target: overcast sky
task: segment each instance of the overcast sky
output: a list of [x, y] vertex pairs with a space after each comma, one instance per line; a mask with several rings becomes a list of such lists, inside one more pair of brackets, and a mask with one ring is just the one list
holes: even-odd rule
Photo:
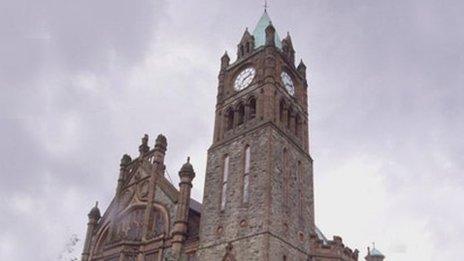
[[[207, 148], [211, 144], [219, 58], [226, 49], [235, 58], [236, 46], [247, 26], [252, 29], [263, 12], [262, 1], [99, 0], [61, 1], [0, 0], [0, 260], [58, 260], [75, 233], [81, 241], [74, 247], [74, 255], [80, 255], [85, 232], [88, 212], [97, 199], [104, 210], [114, 195], [117, 181], [119, 161], [124, 152], [136, 156], [141, 137], [147, 132], [152, 146], [157, 134], [162, 133], [168, 137], [167, 170], [176, 185], [178, 171], [187, 156], [191, 156], [197, 175], [194, 181], [193, 197], [201, 201]], [[270, 1], [269, 13], [280, 36], [290, 31], [298, 59], [302, 58], [308, 66], [310, 106], [311, 153], [314, 160], [316, 223], [327, 236], [341, 235], [348, 246], [360, 249], [362, 257], [373, 240], [388, 260], [399, 261], [462, 261], [464, 177], [464, 28], [464, 2], [456, 0], [392, 0], [386, 1], [338, 0], [276, 1]]]

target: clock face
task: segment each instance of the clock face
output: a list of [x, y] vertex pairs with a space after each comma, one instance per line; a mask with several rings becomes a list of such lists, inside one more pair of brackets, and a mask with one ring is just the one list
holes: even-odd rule
[[281, 75], [282, 83], [283, 83], [286, 90], [287, 90], [289, 94], [293, 96], [295, 93], [295, 89], [294, 84], [292, 79], [286, 72], [282, 72]]
[[256, 70], [252, 67], [248, 67], [239, 73], [239, 74], [236, 78], [234, 84], [234, 88], [238, 91], [242, 90], [249, 86], [253, 79], [254, 79], [256, 72]]

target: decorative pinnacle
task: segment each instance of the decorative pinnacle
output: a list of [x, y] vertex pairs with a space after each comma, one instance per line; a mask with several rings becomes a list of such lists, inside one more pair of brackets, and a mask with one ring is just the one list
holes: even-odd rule
[[226, 50], [224, 54], [221, 58], [221, 70], [224, 69], [229, 66], [230, 59]]
[[193, 167], [190, 162], [190, 157], [187, 157], [187, 162], [182, 166], [180, 172], [179, 170], [179, 174], [181, 177], [186, 176], [192, 179], [195, 177], [195, 173]]
[[144, 137], [142, 139], [142, 143], [143, 145], [147, 145], [148, 144], [149, 136], [146, 134], [144, 134]]
[[122, 158], [121, 159], [120, 165], [121, 167], [126, 166], [131, 163], [132, 159], [131, 158], [128, 154], [124, 154]]
[[141, 145], [139, 146], [139, 150], [140, 154], [142, 154], [147, 153], [150, 149], [148, 145], [149, 136], [146, 134], [144, 134], [143, 138], [141, 140]]
[[95, 205], [91, 210], [88, 215], [89, 219], [94, 218], [92, 219], [98, 220], [102, 217], [101, 216], [98, 206], [98, 202], [97, 200]]
[[267, 12], [268, 4], [267, 0], [265, 0], [264, 3], [264, 12]]
[[167, 140], [165, 136], [161, 134], [159, 134], [156, 139], [155, 144], [155, 149], [160, 149], [164, 151], [166, 150], [167, 146]]

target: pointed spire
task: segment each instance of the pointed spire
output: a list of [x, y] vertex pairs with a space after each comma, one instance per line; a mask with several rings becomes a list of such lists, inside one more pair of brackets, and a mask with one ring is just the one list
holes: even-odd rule
[[224, 54], [221, 58], [221, 69], [224, 69], [228, 67], [230, 63], [230, 59], [226, 50]]
[[306, 66], [303, 61], [302, 59], [301, 59], [299, 64], [297, 68], [297, 70], [300, 74], [302, 77], [306, 79]]
[[265, 45], [268, 46], [274, 46], [276, 45], [275, 40], [275, 29], [271, 22], [266, 28], [265, 31], [265, 36], [266, 40]]
[[287, 44], [293, 48], [293, 46], [291, 36], [289, 32], [287, 30], [287, 34], [284, 40], [285, 41], [287, 41]]
[[[262, 15], [255, 28], [253, 31], [253, 35], [255, 40], [255, 48], [257, 48], [261, 46], [264, 46], [266, 42], [266, 36], [265, 31], [268, 26], [273, 24], [267, 12], [265, 11]], [[279, 36], [276, 32], [275, 37], [275, 46], [276, 46], [280, 49], [282, 48], [281, 41]]]
[[246, 41], [250, 40], [251, 37], [252, 39], [252, 36], [249, 31], [247, 26], [246, 29], [243, 34], [241, 39], [241, 43], [245, 42]]

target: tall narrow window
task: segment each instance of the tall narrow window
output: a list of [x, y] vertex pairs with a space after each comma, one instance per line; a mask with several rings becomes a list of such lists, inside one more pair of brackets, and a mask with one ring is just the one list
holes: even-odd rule
[[255, 98], [251, 98], [249, 101], [249, 118], [251, 119], [255, 118], [256, 114], [256, 100]]
[[285, 105], [284, 101], [281, 101], [279, 107], [279, 118], [281, 123], [285, 122], [284, 121]]
[[299, 217], [302, 217], [303, 213], [303, 196], [302, 189], [303, 183], [302, 185], [303, 180], [301, 174], [302, 173], [301, 168], [301, 163], [302, 162], [298, 161], [296, 172], [297, 183], [298, 189], [298, 201]]
[[228, 176], [229, 172], [229, 157], [228, 155], [224, 158], [223, 175], [222, 185], [221, 200], [221, 210], [223, 210], [225, 209], [226, 201], [227, 183]]
[[291, 127], [292, 115], [292, 110], [290, 107], [287, 112], [287, 126], [290, 130]]
[[238, 125], [239, 125], [243, 124], [245, 116], [245, 106], [242, 104], [241, 103], [238, 107]]
[[250, 160], [251, 156], [250, 147], [248, 146], [246, 146], [245, 151], [245, 155], [243, 183], [243, 201], [244, 203], [248, 203], [249, 201], [249, 184], [250, 164]]
[[226, 125], [226, 129], [229, 130], [233, 128], [234, 124], [234, 112], [232, 108], [229, 108], [229, 109], [226, 114], [227, 123]]
[[297, 114], [295, 120], [295, 135], [299, 138], [300, 133], [299, 129], [300, 129], [301, 122], [299, 114]]
[[282, 202], [285, 208], [287, 207], [288, 199], [288, 192], [289, 194], [288, 187], [289, 179], [288, 160], [288, 153], [286, 148], [283, 149], [282, 165], [283, 185], [282, 184], [283, 194], [283, 202]]

